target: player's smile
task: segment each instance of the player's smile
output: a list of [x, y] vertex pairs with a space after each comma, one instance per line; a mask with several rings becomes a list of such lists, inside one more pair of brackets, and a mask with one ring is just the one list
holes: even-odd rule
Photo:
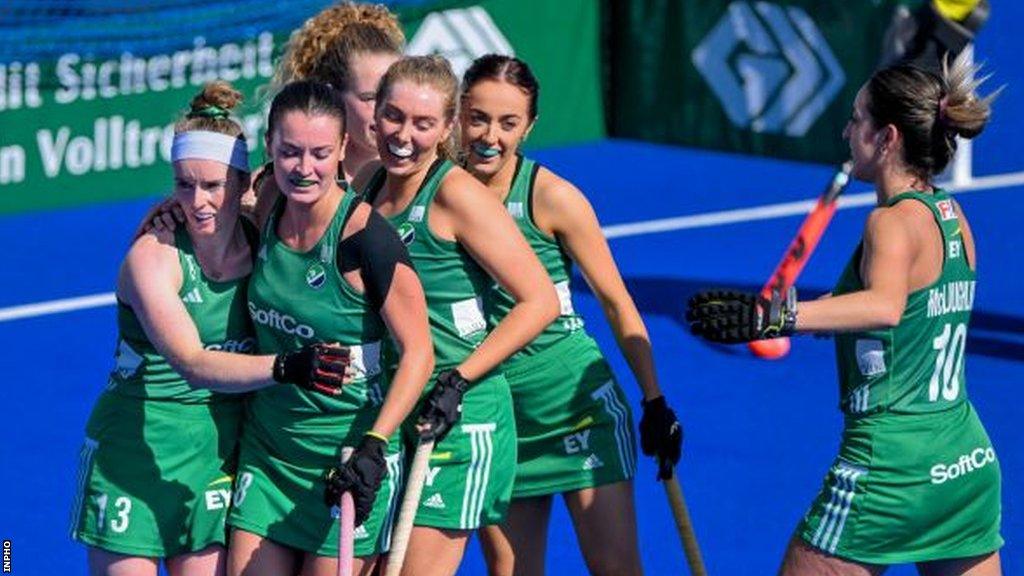
[[195, 232], [205, 234], [214, 232], [218, 229], [219, 216], [226, 201], [229, 187], [229, 168], [221, 162], [203, 159], [182, 159], [174, 163], [175, 181], [174, 195], [185, 212], [191, 229]]
[[496, 146], [487, 144], [483, 142], [478, 141], [471, 144], [471, 149], [474, 154], [485, 161], [489, 161], [502, 154], [502, 150]]
[[415, 150], [411, 144], [407, 144], [403, 146], [399, 146], [389, 142], [387, 146], [388, 153], [400, 160], [407, 160], [412, 158], [415, 153]]
[[437, 149], [438, 144], [448, 138], [450, 123], [445, 117], [446, 104], [443, 96], [432, 86], [400, 81], [388, 89], [388, 93], [377, 109], [378, 152], [383, 163], [390, 171], [399, 170], [403, 172], [414, 171], [424, 164], [432, 161], [434, 156], [431, 152]]
[[463, 109], [460, 122], [465, 150], [468, 154], [469, 170], [493, 176], [505, 168], [508, 158], [514, 156], [532, 126], [529, 96], [517, 86], [505, 82], [488, 79], [477, 82], [463, 96]]

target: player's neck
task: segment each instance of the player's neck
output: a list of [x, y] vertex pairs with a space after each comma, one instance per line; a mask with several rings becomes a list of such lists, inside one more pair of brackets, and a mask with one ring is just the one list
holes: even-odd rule
[[354, 138], [349, 137], [344, 150], [345, 154], [342, 163], [345, 180], [351, 183], [367, 163], [378, 158], [376, 149], [362, 147], [355, 143]]
[[329, 191], [314, 202], [310, 203], [288, 202], [282, 215], [281, 220], [276, 232], [281, 240], [292, 249], [303, 251], [311, 249], [323, 236], [334, 217], [343, 198], [343, 190], [336, 185], [332, 185]]
[[396, 175], [388, 172], [384, 184], [384, 200], [395, 206], [402, 206], [397, 211], [402, 211], [412, 201], [431, 172], [430, 168], [438, 161], [436, 157], [425, 163], [416, 171], [408, 174]]
[[503, 202], [509, 195], [515, 175], [518, 158], [512, 158], [507, 161], [498, 172], [490, 175], [474, 173], [474, 176], [480, 181]]
[[192, 235], [193, 249], [200, 266], [206, 276], [215, 280], [221, 280], [227, 277], [233, 277], [235, 259], [235, 255], [239, 248], [244, 242], [244, 235], [240, 223], [235, 217], [233, 226], [226, 227], [209, 236]]
[[911, 191], [928, 192], [933, 192], [934, 188], [929, 182], [905, 171], [889, 169], [882, 171], [875, 180], [876, 192], [879, 205], [884, 205], [894, 197], [902, 193]]

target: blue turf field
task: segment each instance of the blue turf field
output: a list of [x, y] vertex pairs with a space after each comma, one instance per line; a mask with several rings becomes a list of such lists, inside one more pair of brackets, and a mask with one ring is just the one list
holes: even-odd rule
[[[710, 574], [773, 574], [790, 533], [817, 490], [837, 446], [840, 427], [831, 342], [801, 337], [786, 360], [769, 364], [734, 350], [703, 345], [687, 335], [680, 319], [686, 297], [702, 285], [731, 285], [758, 289], [800, 222], [795, 216], [615, 238], [611, 246], [651, 331], [662, 384], [686, 426], [685, 456], [679, 470]], [[67, 521], [84, 422], [110, 368], [115, 335], [113, 306], [104, 307], [0, 322], [0, 366], [8, 381], [0, 390], [3, 411], [0, 444], [0, 538], [12, 540], [14, 574], [82, 573], [85, 553], [67, 538]], [[1013, 394], [1024, 376], [1024, 275], [1021, 183], [982, 190], [959, 196], [975, 232], [979, 251], [979, 285], [966, 363], [970, 393], [999, 453], [1003, 476], [1003, 561], [1006, 574], [1024, 574], [1024, 499], [1024, 447], [1020, 442], [1024, 408]], [[565, 149], [537, 151], [536, 157], [581, 186], [591, 197], [604, 224], [612, 225], [806, 199], [815, 195], [830, 175], [829, 168], [632, 143], [610, 141]], [[148, 200], [0, 218], [0, 245], [7, 247], [8, 264], [0, 272], [0, 308], [111, 291], [119, 259]], [[1024, 71], [1011, 56], [1015, 6], [1004, 2], [981, 38], [978, 55], [988, 59], [1000, 83], [1010, 84], [996, 108], [996, 121], [974, 146], [976, 177], [1024, 171], [1024, 146], [1015, 134], [1024, 119]], [[643, 559], [649, 574], [682, 573], [683, 560], [663, 493], [653, 481], [654, 468], [645, 458], [640, 464], [637, 485]], [[867, 208], [841, 209], [799, 283], [806, 295], [829, 289], [858, 238]], [[556, 508], [548, 562], [552, 575], [584, 572], [563, 508]], [[620, 375], [628, 374], [593, 299], [577, 281], [577, 304]], [[462, 573], [482, 574], [481, 558], [474, 544]], [[638, 412], [638, 396], [630, 378], [623, 379]], [[618, 172], [595, 172], [593, 166], [622, 166]], [[889, 573], [912, 574], [907, 567]]]

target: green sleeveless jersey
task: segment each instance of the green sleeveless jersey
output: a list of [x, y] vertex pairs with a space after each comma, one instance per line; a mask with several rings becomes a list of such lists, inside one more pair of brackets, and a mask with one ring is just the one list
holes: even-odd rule
[[[223, 282], [212, 281], [204, 275], [196, 258], [191, 238], [183, 225], [175, 230], [175, 242], [183, 275], [182, 285], [178, 293], [198, 332], [201, 341], [206, 349], [240, 353], [252, 353], [256, 347], [253, 332], [246, 310], [246, 277]], [[117, 315], [119, 338], [116, 353], [116, 365], [109, 378], [108, 389], [122, 395], [147, 399], [173, 400], [184, 403], [203, 403], [225, 399], [229, 396], [190, 386], [155, 348], [145, 333], [139, 320], [130, 306], [118, 300]], [[255, 233], [247, 229], [247, 237], [255, 239]]]
[[315, 423], [308, 417], [358, 411], [369, 402], [377, 406], [383, 403], [384, 383], [380, 359], [382, 342], [387, 336], [387, 328], [375, 309], [342, 276], [336, 263], [336, 253], [347, 218], [358, 199], [352, 192], [346, 191], [327, 229], [320, 240], [308, 251], [300, 252], [289, 247], [278, 238], [277, 227], [286, 204], [284, 196], [278, 199], [263, 231], [261, 244], [249, 285], [249, 313], [254, 323], [259, 352], [265, 354], [292, 351], [316, 342], [338, 343], [350, 349], [351, 368], [356, 374], [344, 385], [342, 395], [331, 397], [290, 385], [271, 386], [257, 391], [250, 403], [251, 416], [270, 430], [278, 423], [282, 429], [298, 422]]
[[[585, 321], [574, 310], [571, 297], [570, 280], [572, 261], [557, 239], [550, 237], [536, 226], [533, 218], [532, 205], [533, 189], [539, 165], [529, 159], [519, 156], [510, 190], [504, 202], [507, 209], [550, 277], [556, 289], [560, 304], [560, 316], [554, 321], [534, 340], [509, 359], [513, 361], [534, 355], [583, 327]], [[511, 295], [495, 283], [488, 297], [493, 302], [491, 320], [494, 325], [507, 315], [516, 302]]]
[[[493, 282], [490, 277], [459, 243], [436, 237], [429, 229], [429, 209], [444, 177], [454, 166], [449, 160], [435, 162], [411, 203], [403, 211], [388, 218], [407, 247], [418, 275], [424, 287], [436, 359], [435, 373], [455, 367], [474, 351], [487, 335], [489, 327], [483, 297]], [[385, 184], [386, 172], [382, 167], [374, 176], [366, 189], [366, 198], [372, 204]]]
[[[947, 410], [965, 402], [964, 350], [975, 291], [975, 273], [969, 266], [957, 216], [951, 199], [944, 191], [936, 190], [934, 194], [911, 192], [900, 194], [889, 201], [888, 206], [910, 199], [922, 202], [931, 210], [942, 234], [944, 255], [941, 272], [936, 282], [908, 295], [906, 307], [898, 325], [890, 329], [838, 334], [835, 339], [841, 409], [848, 415], [857, 416], [882, 412], [907, 413], [929, 413]], [[833, 292], [839, 295], [864, 289], [859, 273], [862, 250], [861, 245], [852, 257]]]

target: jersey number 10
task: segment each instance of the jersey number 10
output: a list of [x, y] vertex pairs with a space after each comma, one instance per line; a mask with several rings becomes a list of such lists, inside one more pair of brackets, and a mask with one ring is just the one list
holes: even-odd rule
[[937, 352], [935, 367], [929, 385], [929, 401], [934, 402], [938, 400], [941, 388], [942, 399], [949, 401], [956, 400], [960, 390], [960, 380], [959, 375], [962, 369], [966, 338], [967, 327], [964, 323], [957, 324], [955, 330], [951, 329], [951, 325], [946, 323], [940, 335], [933, 339], [933, 347]]

